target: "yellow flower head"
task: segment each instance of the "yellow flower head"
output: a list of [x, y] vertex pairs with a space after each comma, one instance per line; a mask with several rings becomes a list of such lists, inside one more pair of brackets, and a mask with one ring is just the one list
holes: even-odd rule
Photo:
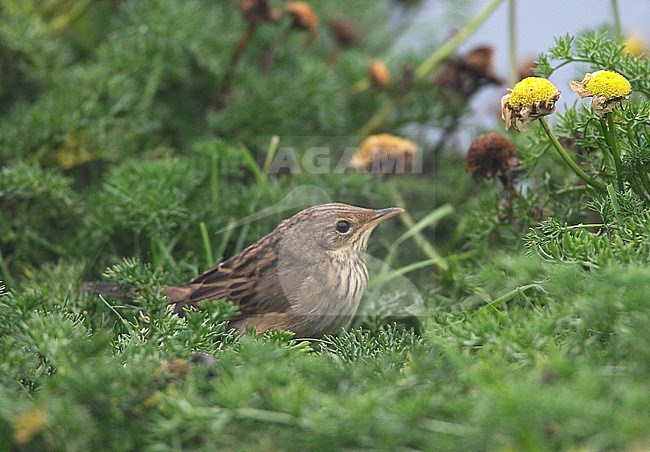
[[527, 77], [516, 84], [510, 94], [509, 101], [509, 105], [514, 107], [519, 106], [531, 106], [536, 102], [546, 102], [559, 91], [548, 79], [537, 77]]
[[631, 92], [631, 86], [628, 80], [618, 73], [611, 71], [599, 71], [594, 73], [593, 72], [591, 79], [587, 81], [586, 88], [589, 93], [594, 96], [602, 96], [609, 99], [628, 96]]
[[647, 48], [646, 44], [644, 40], [641, 36], [632, 34], [624, 39], [622, 44], [624, 45], [623, 52], [625, 54], [629, 54], [636, 57], [640, 57], [647, 53]]
[[570, 81], [571, 89], [577, 93], [581, 98], [592, 97], [592, 107], [596, 113], [605, 114], [611, 111], [615, 105], [628, 98], [632, 90], [629, 81], [621, 75], [612, 71], [601, 70], [593, 73], [587, 73], [581, 82], [574, 81]]
[[405, 165], [411, 163], [413, 159], [418, 152], [418, 145], [413, 141], [388, 134], [379, 134], [375, 135], [371, 135], [362, 141], [357, 152], [351, 158], [350, 162], [353, 167], [359, 170], [382, 174], [386, 173], [386, 170], [399, 172], [404, 170]]
[[515, 85], [513, 89], [501, 99], [502, 113], [502, 118], [505, 122], [507, 131], [512, 126], [515, 130], [520, 131], [518, 122], [521, 122], [521, 130], [527, 130], [527, 124], [540, 117], [551, 114], [555, 111], [555, 104], [559, 98], [561, 93], [549, 80], [538, 77], [527, 77]]
[[371, 61], [369, 68], [369, 77], [373, 86], [380, 89], [386, 88], [390, 82], [391, 76], [390, 72], [387, 66], [380, 60], [375, 59]]

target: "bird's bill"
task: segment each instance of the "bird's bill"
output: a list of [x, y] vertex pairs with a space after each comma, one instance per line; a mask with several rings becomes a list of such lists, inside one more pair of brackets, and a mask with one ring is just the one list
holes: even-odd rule
[[405, 211], [404, 209], [396, 207], [392, 207], [374, 211], [377, 213], [377, 217], [370, 222], [374, 223], [378, 223], [385, 220], [393, 217]]

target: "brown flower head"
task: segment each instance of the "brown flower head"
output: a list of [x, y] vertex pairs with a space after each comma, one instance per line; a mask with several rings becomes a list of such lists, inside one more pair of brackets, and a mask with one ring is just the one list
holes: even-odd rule
[[380, 89], [387, 87], [390, 81], [391, 77], [390, 72], [386, 65], [381, 61], [376, 59], [371, 62], [369, 69], [369, 74], [370, 80], [373, 86]]
[[396, 172], [403, 171], [406, 165], [411, 163], [418, 150], [417, 144], [410, 140], [398, 137], [388, 134], [379, 134], [369, 136], [362, 141], [357, 152], [352, 157], [350, 162], [352, 166], [360, 170], [369, 171], [375, 173], [386, 174], [390, 172]]
[[[561, 94], [561, 93], [551, 82], [544, 78], [538, 77], [527, 77], [515, 85], [513, 89], [501, 99], [502, 118], [505, 122], [507, 131], [512, 126], [516, 131], [527, 130], [527, 124], [543, 116], [551, 114], [555, 111], [555, 105]], [[521, 121], [521, 130], [517, 124]]]
[[491, 46], [482, 45], [474, 48], [464, 55], [458, 56], [447, 61], [441, 70], [434, 77], [432, 81], [436, 86], [454, 91], [460, 93], [465, 96], [470, 96], [483, 86], [491, 84], [498, 85], [502, 85], [502, 80], [494, 74], [493, 49]]
[[615, 72], [602, 70], [591, 73], [587, 73], [581, 82], [573, 81], [569, 81], [571, 89], [577, 93], [581, 98], [592, 97], [592, 109], [599, 114], [606, 114], [612, 111], [615, 105], [620, 104], [624, 99], [628, 99], [632, 90], [629, 82], [625, 77]]
[[498, 177], [499, 179], [506, 188], [512, 188], [514, 180], [517, 174], [520, 161], [516, 154], [514, 143], [498, 133], [486, 133], [473, 140], [467, 153], [466, 160], [468, 172], [476, 179]]
[[342, 17], [340, 17], [329, 20], [329, 26], [338, 44], [342, 47], [351, 47], [355, 45], [360, 41], [361, 35], [359, 31], [353, 23]]
[[237, 6], [245, 20], [253, 24], [258, 24], [262, 22], [271, 22], [276, 23], [281, 19], [281, 14], [270, 6], [269, 0], [239, 0]]
[[299, 30], [304, 30], [309, 32], [309, 35], [303, 46], [307, 47], [313, 43], [317, 36], [317, 30], [319, 22], [319, 18], [313, 10], [309, 3], [302, 1], [293, 1], [286, 4], [284, 8], [287, 13], [292, 17], [292, 27]]
[[493, 55], [494, 51], [492, 46], [484, 45], [480, 45], [470, 50], [463, 58], [463, 65], [468, 69], [473, 71], [482, 76], [487, 77], [492, 76], [494, 67]]

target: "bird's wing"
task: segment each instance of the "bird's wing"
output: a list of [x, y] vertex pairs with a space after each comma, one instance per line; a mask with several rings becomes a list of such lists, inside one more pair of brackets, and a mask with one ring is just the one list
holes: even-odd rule
[[277, 275], [277, 259], [274, 252], [265, 253], [259, 249], [248, 248], [230, 259], [196, 277], [183, 286], [190, 289], [188, 296], [183, 300], [183, 304], [194, 304], [203, 300], [214, 299], [224, 299], [234, 303], [238, 306], [242, 317], [265, 312], [286, 312], [290, 307], [281, 288]]

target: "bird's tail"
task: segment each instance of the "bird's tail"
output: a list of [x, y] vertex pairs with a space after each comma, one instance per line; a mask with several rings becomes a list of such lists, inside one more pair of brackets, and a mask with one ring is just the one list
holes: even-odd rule
[[82, 288], [84, 292], [97, 294], [111, 297], [116, 298], [129, 299], [133, 299], [134, 295], [133, 291], [126, 290], [117, 283], [99, 282], [86, 282], [88, 283], [83, 283]]
[[[82, 288], [84, 292], [96, 294], [115, 298], [128, 299], [134, 299], [136, 294], [134, 288], [125, 288], [116, 283], [102, 282], [89, 282], [83, 283]], [[169, 302], [176, 305], [176, 310], [180, 312], [182, 308], [188, 301], [190, 295], [195, 288], [195, 285], [190, 285], [186, 286], [162, 286], [162, 290]]]

